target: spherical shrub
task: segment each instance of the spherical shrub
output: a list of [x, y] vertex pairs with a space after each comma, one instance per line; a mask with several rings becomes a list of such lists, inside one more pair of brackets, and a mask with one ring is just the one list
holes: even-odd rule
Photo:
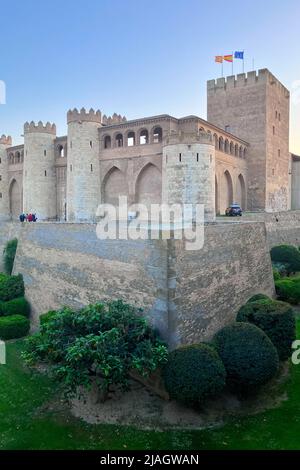
[[275, 281], [275, 287], [278, 298], [283, 301], [286, 301], [294, 305], [296, 305], [300, 303], [300, 278], [294, 278], [288, 279], [290, 278], [286, 279], [282, 279]]
[[261, 300], [254, 302], [248, 303], [240, 308], [236, 320], [239, 322], [248, 322], [254, 324], [265, 332], [270, 339], [277, 350], [280, 360], [286, 360], [291, 356], [292, 352], [291, 346], [296, 337], [296, 326], [294, 313], [290, 305], [284, 302], [276, 301], [269, 299], [267, 300]]
[[248, 299], [247, 304], [253, 302], [255, 302], [259, 300], [271, 300], [269, 299], [271, 298], [266, 295], [261, 293], [254, 295], [250, 298]]
[[28, 334], [30, 327], [30, 323], [28, 319], [22, 315], [14, 315], [10, 316], [6, 316], [0, 317], [0, 339], [5, 340], [14, 339], [26, 336]]
[[173, 351], [169, 354], [168, 361], [163, 370], [163, 375], [166, 388], [172, 398], [187, 404], [195, 404], [201, 402], [206, 398], [215, 396], [223, 390], [226, 380], [226, 374], [224, 366], [217, 353], [211, 346], [202, 343], [180, 348]]
[[24, 297], [24, 285], [23, 278], [21, 274], [14, 276], [9, 276], [4, 274], [0, 274], [0, 301], [8, 301], [20, 297]]
[[294, 246], [290, 245], [280, 245], [272, 248], [270, 253], [272, 262], [284, 263], [286, 266], [289, 273], [292, 272], [300, 271], [300, 253], [298, 249]]
[[279, 359], [276, 349], [266, 334], [256, 326], [248, 323], [237, 322], [223, 328], [214, 337], [214, 341], [217, 347], [218, 353], [224, 364], [227, 375], [227, 383], [233, 390], [240, 391], [250, 391], [270, 380], [277, 372], [279, 365]]
[[28, 301], [23, 297], [19, 297], [19, 298], [11, 300], [6, 302], [2, 302], [0, 305], [0, 315], [8, 316], [11, 315], [15, 315], [17, 314], [25, 316], [25, 317], [29, 317], [30, 313], [30, 305]]

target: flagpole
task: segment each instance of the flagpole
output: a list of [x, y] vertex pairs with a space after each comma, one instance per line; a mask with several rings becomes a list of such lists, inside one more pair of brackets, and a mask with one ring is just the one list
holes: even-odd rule
[[242, 70], [244, 74], [244, 49], [243, 51], [243, 69]]
[[234, 53], [232, 50], [232, 76], [234, 74], [233, 71], [233, 63], [234, 57]]
[[223, 77], [223, 58], [221, 63], [222, 75], [222, 79]]

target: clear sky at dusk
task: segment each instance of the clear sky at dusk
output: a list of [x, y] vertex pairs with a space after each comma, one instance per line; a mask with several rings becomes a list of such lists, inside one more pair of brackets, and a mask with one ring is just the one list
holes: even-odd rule
[[[251, 70], [253, 57], [256, 69], [268, 67], [291, 92], [291, 151], [300, 153], [300, 73], [299, 34], [300, 0], [272, 0], [217, 1], [212, 2], [196, 0], [53, 0], [46, 2], [35, 0], [20, 1], [14, 0], [0, 0], [1, 14], [0, 43], [1, 56], [0, 79], [6, 81], [7, 93], [7, 105], [0, 105], [0, 133], [12, 134], [15, 144], [22, 142], [21, 136], [25, 120], [37, 120], [56, 122], [59, 136], [66, 133], [66, 111], [71, 107], [100, 108], [104, 114], [120, 113], [129, 119], [165, 113], [178, 117], [193, 114], [206, 118], [206, 80], [220, 76], [220, 65], [214, 63], [214, 55], [229, 54], [235, 50], [245, 50], [245, 71]], [[234, 73], [242, 72], [242, 60], [234, 63]], [[224, 64], [224, 75], [231, 75], [231, 64]]]

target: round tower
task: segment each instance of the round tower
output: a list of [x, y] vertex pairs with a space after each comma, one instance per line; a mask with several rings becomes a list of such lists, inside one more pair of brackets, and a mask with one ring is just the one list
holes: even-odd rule
[[203, 204], [205, 221], [215, 221], [215, 148], [213, 144], [211, 135], [203, 132], [198, 131], [192, 133], [180, 132], [178, 133], [172, 132], [165, 137], [163, 148], [162, 199], [163, 203], [172, 204]]
[[100, 111], [95, 112], [92, 108], [88, 112], [83, 108], [79, 111], [75, 108], [74, 110], [70, 110], [67, 115], [68, 129], [68, 157], [67, 180], [67, 221], [90, 222], [95, 221], [97, 207], [100, 202], [100, 175], [99, 152], [99, 127], [101, 127], [101, 115]]
[[12, 144], [12, 140], [10, 136], [1, 135], [0, 140], [0, 220], [7, 220], [10, 214], [9, 199], [9, 190], [8, 169], [8, 161], [7, 150]]
[[26, 122], [24, 126], [24, 155], [23, 178], [23, 209], [25, 213], [36, 213], [38, 220], [50, 220], [56, 218], [56, 186], [55, 163], [54, 141], [56, 137], [56, 126], [47, 122], [45, 126], [41, 121], [37, 125], [33, 122], [30, 123]]

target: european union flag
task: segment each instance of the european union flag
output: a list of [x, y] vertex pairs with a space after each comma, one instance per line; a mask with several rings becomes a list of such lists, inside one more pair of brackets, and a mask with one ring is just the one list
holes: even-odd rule
[[242, 59], [243, 61], [244, 57], [244, 51], [235, 51], [234, 58], [237, 59]]

